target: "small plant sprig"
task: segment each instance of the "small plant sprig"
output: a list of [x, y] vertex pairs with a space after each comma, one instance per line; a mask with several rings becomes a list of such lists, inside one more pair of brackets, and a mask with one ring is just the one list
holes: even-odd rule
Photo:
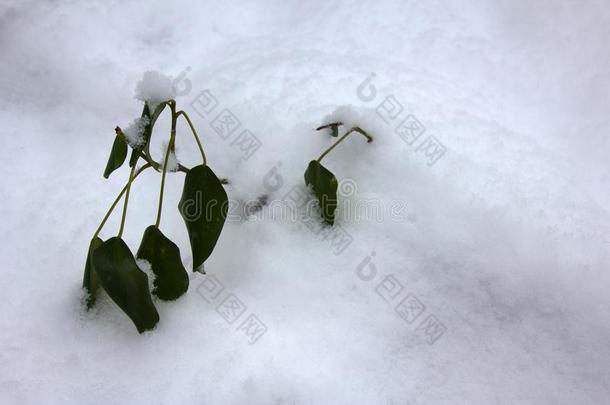
[[[201, 154], [202, 164], [189, 169], [178, 163], [174, 170], [186, 173], [182, 195], [178, 207], [185, 222], [190, 242], [193, 260], [193, 271], [203, 272], [203, 263], [211, 255], [224, 225], [228, 208], [228, 198], [221, 181], [207, 164], [207, 160], [199, 137], [187, 113], [177, 109], [175, 100], [171, 99], [157, 103], [153, 109], [149, 102], [145, 102], [141, 116], [137, 121], [135, 138], [130, 127], [129, 136], [119, 127], [115, 128], [115, 139], [103, 176], [107, 178], [124, 164], [130, 146], [132, 150], [129, 160], [130, 170], [128, 180], [111, 205], [94, 234], [89, 246], [82, 285], [88, 293], [86, 305], [88, 309], [94, 305], [99, 287], [103, 288], [114, 302], [128, 315], [140, 333], [154, 328], [160, 319], [152, 299], [148, 284], [148, 276], [136, 265], [136, 258], [149, 261], [154, 277], [152, 294], [163, 300], [175, 300], [186, 292], [189, 285], [189, 276], [182, 263], [179, 247], [161, 232], [160, 226], [166, 177], [170, 153], [175, 153], [176, 128], [179, 117], [184, 119], [190, 128]], [[135, 257], [122, 238], [132, 184], [140, 174], [150, 168], [161, 173], [161, 178], [157, 213], [155, 223], [147, 227]], [[156, 162], [150, 155], [150, 141], [154, 125], [161, 114], [167, 107], [171, 113], [171, 128], [166, 152], [162, 163]], [[117, 235], [105, 241], [98, 236], [120, 200], [124, 199], [120, 225]], [[147, 162], [137, 170], [137, 163], [140, 158]]]
[[[367, 139], [367, 143], [373, 142], [373, 138], [368, 133], [356, 125], [350, 129], [336, 141], [336, 142], [323, 152], [319, 158], [310, 162], [305, 172], [304, 177], [306, 185], [312, 187], [319, 203], [321, 214], [324, 221], [331, 226], [334, 224], [335, 217], [335, 213], [337, 206], [337, 193], [338, 183], [334, 174], [321, 164], [321, 160], [350, 135], [354, 133], [358, 133], [362, 135]], [[344, 124], [341, 122], [334, 122], [316, 128], [316, 130], [331, 129], [331, 137], [338, 137], [339, 133], [338, 128]]]

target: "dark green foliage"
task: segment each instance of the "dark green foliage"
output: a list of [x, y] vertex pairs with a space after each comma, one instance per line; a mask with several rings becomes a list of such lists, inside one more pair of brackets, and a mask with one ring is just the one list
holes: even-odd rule
[[96, 273], [92, 269], [92, 254], [98, 247], [102, 245], [103, 241], [102, 239], [96, 236], [91, 240], [86, 261], [85, 269], [83, 279], [83, 286], [86, 290], [88, 295], [86, 301], [87, 309], [89, 309], [95, 304], [97, 290], [99, 286]]
[[121, 167], [125, 160], [127, 155], [128, 147], [127, 143], [120, 131], [117, 131], [110, 155], [103, 175], [105, 178], [109, 178], [110, 174], [115, 170]]
[[151, 225], [145, 231], [139, 248], [137, 252], [137, 258], [147, 260], [151, 265], [153, 273], [155, 274], [153, 294], [164, 300], [175, 300], [187, 291], [189, 284], [189, 276], [182, 263], [179, 248], [161, 232], [156, 225]]
[[329, 128], [331, 129], [331, 131], [330, 135], [333, 137], [338, 137], [339, 132], [338, 131], [339, 126], [343, 125], [343, 123], [341, 122], [335, 122], [337, 123], [333, 123], [321, 126], [315, 129], [318, 131]]
[[[368, 143], [372, 142], [373, 138], [366, 131], [356, 125], [350, 129], [333, 144], [327, 149], [326, 149], [318, 159], [310, 162], [304, 176], [306, 184], [312, 187], [319, 202], [322, 217], [326, 223], [333, 226], [335, 218], [335, 211], [337, 207], [337, 193], [338, 183], [334, 174], [327, 169], [320, 163], [322, 159], [349, 136], [353, 133], [358, 133], [365, 137]], [[338, 127], [344, 124], [340, 122], [336, 122], [320, 126], [315, 130], [331, 129], [331, 137], [338, 137]]]
[[[182, 198], [178, 206], [187, 226], [193, 257], [193, 269], [203, 271], [203, 263], [211, 254], [221, 233], [228, 212], [228, 198], [222, 184], [229, 184], [226, 179], [220, 180], [207, 165], [205, 154], [196, 130], [186, 112], [177, 110], [175, 100], [160, 101], [153, 110], [146, 101], [140, 118], [148, 119], [142, 134], [142, 141], [136, 145], [128, 143], [122, 130], [116, 127], [116, 136], [104, 174], [106, 178], [115, 170], [121, 167], [126, 160], [128, 147], [133, 149], [128, 163], [131, 168], [127, 183], [115, 199], [96, 231], [90, 243], [83, 278], [83, 287], [88, 293], [86, 304], [88, 309], [94, 305], [99, 287], [103, 288], [111, 298], [131, 319], [140, 333], [154, 328], [160, 318], [153, 303], [146, 274], [139, 269], [132, 253], [121, 237], [123, 232], [132, 183], [140, 173], [149, 168], [162, 173], [156, 223], [146, 228], [136, 257], [149, 261], [154, 274], [153, 293], [162, 300], [175, 300], [186, 292], [189, 286], [189, 275], [182, 263], [179, 247], [164, 235], [159, 228], [162, 212], [164, 188], [167, 172], [164, 167], [175, 142], [177, 121], [180, 116], [185, 118], [201, 153], [203, 164], [190, 169], [178, 164], [178, 171], [187, 173]], [[150, 143], [154, 124], [167, 106], [171, 111], [171, 125], [169, 145], [164, 161], [160, 163], [151, 158]], [[123, 212], [117, 237], [110, 238], [105, 242], [97, 236], [122, 198]], [[135, 168], [140, 157], [146, 162], [143, 166]]]
[[208, 165], [199, 165], [191, 169], [186, 176], [182, 196], [178, 208], [185, 222], [189, 236], [192, 251], [194, 271], [201, 269], [201, 266], [211, 254], [223, 228], [228, 210], [228, 197], [221, 182]]
[[139, 269], [131, 252], [123, 240], [118, 237], [113, 237], [102, 243], [92, 254], [92, 268], [95, 272], [101, 285], [111, 298], [131, 319], [140, 333], [153, 329], [159, 320], [159, 315], [151, 299], [147, 275]]
[[322, 164], [315, 160], [312, 160], [309, 164], [304, 176], [306, 184], [312, 187], [318, 200], [322, 216], [325, 222], [330, 225], [334, 225], [335, 212], [337, 205], [337, 191], [338, 183], [336, 178], [332, 172], [325, 168]]
[[152, 132], [152, 128], [154, 124], [151, 119], [150, 109], [149, 108], [148, 103], [145, 103], [142, 111], [141, 118], [147, 117], [148, 122], [145, 128], [143, 135], [144, 142], [143, 143], [132, 148], [132, 153], [129, 162], [129, 166], [132, 167], [134, 166], [139, 158], [141, 153], [147, 145], [150, 139]]

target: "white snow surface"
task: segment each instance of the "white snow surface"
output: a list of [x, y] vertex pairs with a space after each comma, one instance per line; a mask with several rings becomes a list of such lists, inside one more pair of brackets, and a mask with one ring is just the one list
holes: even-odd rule
[[[227, 404], [605, 404], [610, 396], [610, 113], [610, 8], [607, 1], [518, 0], [338, 1], [136, 2], [13, 1], [0, 4], [0, 114], [3, 162], [0, 239], [2, 310], [0, 321], [0, 404], [184, 403]], [[92, 312], [83, 310], [81, 282], [86, 252], [94, 230], [127, 178], [126, 166], [106, 180], [101, 176], [114, 138], [114, 127], [138, 116], [143, 105], [132, 97], [138, 82], [147, 70], [171, 76], [178, 107], [189, 114], [201, 137], [210, 168], [231, 183], [225, 188], [235, 207], [266, 194], [268, 205], [303, 187], [303, 171], [336, 139], [314, 129], [340, 106], [349, 106], [375, 138], [371, 144], [355, 134], [323, 159], [343, 187], [342, 202], [368, 201], [384, 208], [382, 220], [340, 218], [335, 228], [345, 230], [354, 240], [339, 254], [324, 229], [316, 235], [317, 217], [302, 225], [269, 215], [252, 218], [233, 212], [202, 274], [192, 273], [189, 292], [175, 302], [155, 302], [162, 319], [154, 330], [139, 336], [131, 322], [104, 293]], [[156, 220], [160, 175], [149, 169], [133, 185], [124, 238], [135, 253], [145, 228]], [[185, 266], [191, 268], [189, 240], [177, 207], [185, 174], [173, 173], [167, 177], [161, 230], [179, 246]], [[182, 164], [191, 167], [202, 161], [187, 124], [180, 119], [177, 140]], [[426, 307], [410, 324], [399, 316], [395, 308], [409, 293]], [[164, 111], [155, 127], [151, 148], [157, 161], [169, 131], [169, 113]], [[210, 123], [226, 108], [241, 122], [233, 134], [217, 134]], [[447, 150], [431, 167], [420, 143], [433, 135]], [[418, 141], [394, 129], [409, 114], [426, 128]], [[431, 315], [447, 328], [432, 345], [418, 325]], [[253, 313], [267, 328], [255, 344], [240, 326]], [[232, 324], [222, 317], [223, 300], [238, 298], [245, 309]], [[386, 98], [403, 106], [399, 119], [386, 123], [378, 113], [390, 111]], [[120, 208], [100, 234], [105, 239], [117, 234]], [[261, 145], [246, 159], [242, 148], [251, 133]], [[225, 288], [213, 298], [205, 293], [215, 280]], [[401, 283], [401, 293], [389, 298], [384, 288]]]

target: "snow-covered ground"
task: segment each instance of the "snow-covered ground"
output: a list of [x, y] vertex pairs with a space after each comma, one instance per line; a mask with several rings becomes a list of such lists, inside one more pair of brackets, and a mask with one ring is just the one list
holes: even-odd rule
[[[0, 403], [412, 404], [604, 404], [610, 399], [610, 113], [610, 6], [607, 1], [474, 1], [470, 0], [382, 1], [101, 2], [13, 0], [0, 5], [0, 158], [3, 163], [1, 211]], [[133, 92], [143, 72], [153, 69], [177, 78], [178, 106], [189, 112], [202, 137], [210, 167], [231, 182], [226, 191], [233, 201], [247, 201], [266, 193], [272, 203], [303, 189], [303, 171], [335, 139], [314, 130], [333, 111], [355, 113], [376, 138], [370, 145], [355, 134], [323, 161], [344, 183], [342, 201], [382, 208], [382, 220], [344, 215], [336, 224], [347, 239], [334, 239], [315, 222], [289, 222], [265, 207], [258, 217], [228, 222], [206, 267], [208, 275], [192, 274], [190, 292], [173, 303], [155, 302], [162, 318], [156, 329], [139, 336], [129, 319], [105, 296], [89, 314], [82, 307], [81, 279], [89, 240], [127, 175], [125, 167], [105, 181], [102, 174], [117, 125], [127, 126], [142, 110]], [[154, 222], [160, 175], [152, 172], [141, 175], [132, 190], [125, 239], [135, 251], [146, 226]], [[190, 264], [188, 238], [177, 208], [184, 175], [172, 172], [168, 179], [161, 229], [180, 246], [184, 263]], [[184, 124], [178, 132], [178, 159], [188, 167], [199, 163], [198, 151]], [[226, 108], [242, 123], [227, 139], [213, 131], [213, 119]], [[246, 160], [237, 135], [247, 128], [261, 144]], [[159, 160], [168, 128], [167, 115], [154, 134], [153, 154]], [[411, 114], [427, 129], [417, 140], [399, 124]], [[101, 237], [115, 235], [119, 215], [114, 215]], [[242, 309], [225, 319], [229, 302]], [[248, 328], [250, 320], [260, 322], [258, 333]]]

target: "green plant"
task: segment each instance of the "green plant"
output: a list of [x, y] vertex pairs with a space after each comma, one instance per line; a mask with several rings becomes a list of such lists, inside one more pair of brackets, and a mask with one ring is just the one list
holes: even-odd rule
[[[311, 186], [319, 203], [321, 214], [324, 221], [330, 225], [334, 225], [336, 206], [337, 208], [337, 191], [338, 183], [336, 178], [333, 173], [321, 164], [321, 160], [352, 133], [359, 133], [367, 138], [367, 143], [373, 142], [373, 138], [360, 127], [352, 127], [332, 145], [326, 150], [322, 154], [317, 160], [312, 160], [309, 164], [305, 172], [304, 177], [306, 185]], [[340, 122], [334, 122], [317, 128], [316, 130], [331, 129], [331, 136], [338, 137], [338, 127], [344, 124]]]
[[[128, 181], [111, 205], [94, 234], [89, 246], [82, 285], [88, 292], [86, 305], [89, 309], [95, 304], [97, 290], [102, 287], [114, 302], [129, 316], [140, 333], [154, 328], [160, 318], [151, 297], [148, 284], [148, 276], [136, 265], [136, 258], [149, 261], [154, 277], [152, 294], [163, 300], [174, 300], [186, 292], [189, 284], [189, 276], [181, 261], [179, 247], [161, 232], [160, 225], [165, 183], [170, 153], [175, 153], [176, 126], [179, 118], [184, 118], [189, 126], [200, 151], [203, 163], [190, 169], [178, 164], [174, 170], [186, 173], [182, 196], [178, 207], [185, 222], [190, 241], [193, 260], [193, 271], [203, 272], [203, 263], [211, 254], [221, 233], [228, 211], [228, 198], [223, 186], [226, 182], [219, 179], [210, 168], [198, 135], [186, 111], [177, 111], [175, 100], [167, 100], [156, 105], [153, 110], [147, 101], [138, 122], [137, 140], [131, 133], [128, 137], [120, 127], [115, 128], [116, 135], [104, 174], [105, 179], [125, 163], [129, 146], [132, 150], [129, 162], [130, 171]], [[161, 173], [161, 178], [156, 222], [146, 228], [135, 258], [122, 237], [132, 184], [139, 175], [150, 167]], [[150, 153], [150, 142], [154, 125], [161, 114], [168, 106], [171, 114], [171, 132], [162, 164], [153, 160]], [[98, 236], [112, 212], [122, 198], [124, 201], [118, 235], [105, 241]], [[145, 161], [144, 165], [136, 169], [139, 158]]]

